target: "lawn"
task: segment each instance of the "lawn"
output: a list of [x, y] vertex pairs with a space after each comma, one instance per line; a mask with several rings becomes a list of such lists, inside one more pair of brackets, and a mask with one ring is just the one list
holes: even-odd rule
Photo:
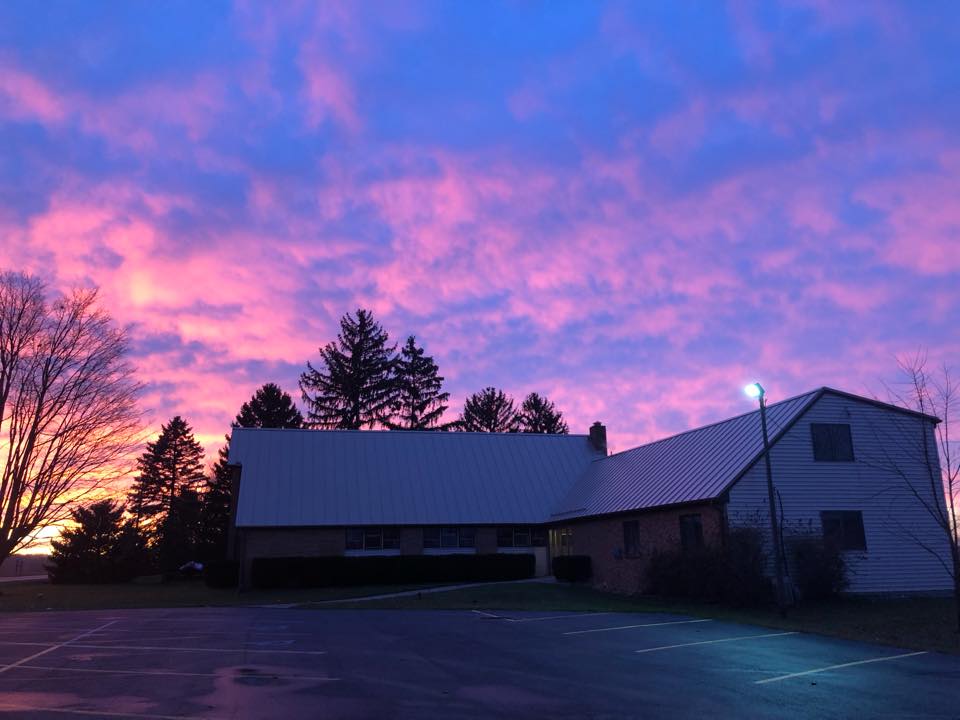
[[28, 582], [6, 583], [0, 585], [0, 611], [74, 610], [97, 609], [262, 605], [279, 604], [300, 604], [358, 597], [438, 586], [414, 584], [398, 586], [364, 586], [341, 588], [325, 588], [298, 590], [264, 590], [239, 593], [236, 589], [221, 589], [209, 588], [200, 580], [162, 583], [136, 583], [109, 585], [55, 585], [44, 582]]
[[453, 609], [622, 612], [669, 612], [827, 635], [912, 649], [960, 653], [960, 636], [956, 631], [956, 617], [952, 598], [923, 598], [874, 600], [849, 598], [792, 609], [785, 620], [780, 618], [775, 609], [738, 609], [692, 602], [630, 597], [602, 593], [586, 587], [532, 582], [526, 583], [487, 586], [373, 601], [336, 603], [325, 607], [342, 608]]

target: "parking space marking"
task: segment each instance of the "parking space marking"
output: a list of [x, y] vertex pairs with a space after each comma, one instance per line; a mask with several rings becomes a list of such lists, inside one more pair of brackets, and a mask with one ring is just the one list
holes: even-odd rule
[[480, 615], [484, 617], [496, 619], [506, 619], [502, 616], [498, 615], [484, 611], [475, 609], [471, 611], [476, 614]]
[[215, 720], [210, 716], [197, 716], [145, 714], [141, 713], [75, 709], [33, 706], [0, 702], [0, 710], [19, 711], [35, 713], [41, 712], [73, 715], [91, 717], [128, 718], [135, 718], [143, 720]]
[[564, 632], [563, 635], [576, 635], [592, 633], [613, 631], [629, 629], [675, 625], [712, 622], [712, 619], [697, 619], [695, 620], [672, 621], [653, 623], [637, 624], [603, 628], [590, 629]]
[[[220, 677], [224, 673], [213, 673], [178, 671], [154, 670], [132, 670], [93, 668], [77, 668], [57, 666], [20, 665], [18, 669], [40, 670], [45, 671], [82, 673], [157, 676], [208, 677]], [[338, 677], [315, 676], [287, 674], [264, 673], [270, 677], [281, 679], [306, 680], [324, 682], [340, 681]], [[238, 677], [245, 677], [241, 673]], [[256, 677], [254, 674], [247, 677]]]
[[831, 670], [873, 663], [895, 660], [927, 654], [926, 651], [912, 652], [889, 656], [884, 656], [828, 666], [800, 672], [796, 672], [756, 681], [754, 684], [763, 684], [781, 681], [789, 679], [823, 672]]
[[16, 667], [68, 645], [78, 640], [104, 629], [117, 622], [116, 619], [105, 624], [82, 633], [71, 639], [58, 644], [55, 644], [45, 649], [11, 664], [8, 664], [0, 668], [0, 674], [4, 673]]
[[88, 644], [79, 644], [70, 642], [68, 647], [86, 649], [132, 650], [175, 652], [210, 652], [225, 653], [234, 652], [257, 653], [282, 654], [325, 655], [328, 651], [316, 650], [262, 650], [243, 647], [235, 648], [212, 648], [190, 647], [156, 646], [114, 645]]
[[793, 630], [789, 632], [772, 633], [764, 634], [732, 637], [694, 642], [646, 648], [634, 651], [637, 653], [646, 653], [671, 649], [711, 644], [731, 642], [745, 640], [795, 635], [799, 633]]
[[613, 614], [609, 612], [601, 612], [597, 613], [590, 613], [586, 614], [582, 613], [542, 617], [524, 618], [508, 618], [507, 621], [517, 623], [554, 620], [563, 619], [579, 618], [605, 616], [606, 615]]

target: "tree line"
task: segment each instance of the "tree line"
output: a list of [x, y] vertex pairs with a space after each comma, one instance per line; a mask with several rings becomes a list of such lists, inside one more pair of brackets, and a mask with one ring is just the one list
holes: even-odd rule
[[[370, 312], [362, 309], [342, 317], [337, 339], [320, 348], [320, 361], [316, 366], [308, 362], [299, 384], [308, 413], [305, 419], [289, 394], [273, 383], [264, 384], [241, 407], [232, 424], [232, 428], [303, 428], [356, 429], [375, 426], [391, 430], [553, 433], [568, 433], [567, 423], [551, 401], [536, 393], [529, 394], [519, 406], [501, 390], [489, 386], [467, 398], [459, 418], [444, 422], [449, 397], [435, 361], [411, 335], [399, 353]], [[210, 474], [205, 473], [204, 451], [188, 422], [179, 414], [164, 424], [136, 461], [137, 472], [123, 502], [109, 499], [74, 509], [72, 523], [53, 544], [51, 576], [58, 581], [118, 581], [148, 568], [169, 573], [191, 561], [212, 562], [226, 557], [231, 504], [231, 472], [228, 462], [230, 434], [226, 435]]]

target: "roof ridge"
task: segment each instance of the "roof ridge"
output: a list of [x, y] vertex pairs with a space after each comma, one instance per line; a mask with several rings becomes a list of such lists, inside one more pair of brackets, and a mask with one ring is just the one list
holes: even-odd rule
[[[632, 452], [687, 435], [731, 422], [759, 412], [760, 408], [700, 426], [682, 431], [609, 455], [598, 460], [608, 459]], [[832, 389], [824, 386], [767, 405], [767, 411], [774, 407]]]
[[589, 438], [589, 434], [581, 433], [540, 433], [506, 432], [460, 431], [418, 430], [361, 429], [292, 428], [274, 428], [231, 426], [230, 433], [240, 430], [264, 432], [271, 431], [288, 433], [301, 432], [359, 434], [380, 435], [393, 435], [397, 436], [408, 435], [456, 436], [476, 435], [481, 436], [505, 436], [567, 438]]

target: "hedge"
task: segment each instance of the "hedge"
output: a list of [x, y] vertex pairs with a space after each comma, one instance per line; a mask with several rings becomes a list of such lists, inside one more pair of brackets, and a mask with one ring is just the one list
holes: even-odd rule
[[420, 582], [524, 580], [535, 575], [535, 558], [533, 554], [488, 554], [476, 555], [454, 554], [450, 555], [294, 557], [282, 558], [254, 558], [251, 568], [251, 584], [257, 588], [301, 588]]
[[560, 581], [581, 582], [589, 580], [592, 575], [591, 556], [580, 555], [556, 556], [552, 562], [553, 573], [556, 579]]
[[203, 574], [206, 585], [213, 588], [231, 588], [238, 586], [239, 572], [239, 566], [237, 562], [228, 560], [209, 561], [204, 566]]

